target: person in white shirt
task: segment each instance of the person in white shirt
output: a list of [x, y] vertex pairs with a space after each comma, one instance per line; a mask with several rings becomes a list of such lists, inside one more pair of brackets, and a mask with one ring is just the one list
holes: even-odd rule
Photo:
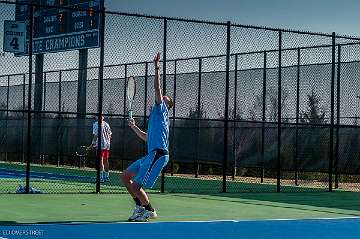
[[[100, 155], [101, 159], [100, 166], [100, 183], [109, 182], [109, 164], [108, 160], [110, 152], [110, 146], [112, 133], [110, 127], [108, 123], [104, 121], [104, 116], [100, 116], [102, 117], [102, 121], [101, 130], [102, 131], [101, 138], [101, 148]], [[98, 144], [98, 121], [97, 121], [95, 122], [94, 122], [92, 131], [93, 135], [92, 143], [92, 147], [97, 148]]]

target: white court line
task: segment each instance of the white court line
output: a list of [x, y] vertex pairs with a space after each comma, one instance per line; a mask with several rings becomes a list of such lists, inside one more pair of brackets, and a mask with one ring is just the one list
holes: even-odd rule
[[[192, 223], [231, 223], [252, 222], [268, 222], [275, 221], [273, 222], [280, 221], [332, 221], [341, 220], [352, 219], [356, 219], [360, 220], [360, 216], [354, 217], [356, 216], [349, 216], [349, 217], [327, 218], [316, 218], [294, 219], [289, 219], [285, 218], [281, 219], [266, 219], [252, 220], [248, 219], [240, 220], [220, 220], [198, 221], [160, 221], [138, 222], [126, 222], [128, 221], [120, 222], [79, 222], [57, 223], [47, 223], [47, 225], [85, 225], [89, 224], [93, 225], [112, 224], [153, 224], [172, 223], [170, 224], [183, 223], [189, 224]], [[43, 224], [30, 224], [24, 223], [26, 224], [21, 224], [21, 226], [28, 225], [45, 225]]]
[[[277, 221], [308, 221], [315, 220], [319, 221], [326, 220], [334, 220], [332, 221], [338, 220], [355, 219], [359, 219], [360, 221], [360, 216], [351, 216], [347, 217], [327, 218], [314, 218], [294, 219], [283, 218], [279, 219], [264, 219], [252, 220], [248, 219], [240, 220], [219, 220], [199, 221], [169, 221], [167, 222], [165, 221], [160, 222], [152, 221], [146, 223], [206, 223], [231, 222], [258, 222]], [[120, 223], [139, 223], [137, 222], [117, 222]]]

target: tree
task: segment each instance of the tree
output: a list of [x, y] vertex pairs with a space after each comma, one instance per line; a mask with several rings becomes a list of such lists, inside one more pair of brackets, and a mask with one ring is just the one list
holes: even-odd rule
[[[0, 102], [0, 109], [2, 110], [6, 110], [7, 106], [8, 105], [4, 102]], [[6, 116], [6, 111], [0, 111], [0, 119], [4, 119]]]
[[[220, 157], [223, 155], [223, 126], [222, 122], [207, 120], [207, 113], [202, 105], [198, 108], [190, 108], [186, 118], [188, 119], [180, 119], [175, 122], [175, 130], [173, 143], [172, 147], [174, 152], [173, 159], [175, 161], [179, 160], [178, 163], [189, 163], [186, 165], [184, 164], [180, 169], [180, 171], [190, 173], [194, 172], [194, 166], [195, 168], [195, 176], [198, 176], [200, 172], [206, 168], [199, 166], [204, 163], [208, 165], [219, 164], [221, 161]], [[209, 166], [209, 171], [211, 171], [211, 166]]]
[[191, 108], [190, 109], [188, 114], [188, 118], [193, 119], [203, 119], [207, 117], [206, 115], [206, 111], [204, 110], [204, 106], [202, 103], [200, 106], [200, 109], [196, 108], [195, 109]]
[[[269, 121], [276, 122], [278, 119], [278, 90], [273, 87], [270, 87], [267, 92], [267, 97], [269, 98], [270, 104], [269, 108], [265, 111], [267, 111], [268, 119]], [[286, 115], [287, 109], [287, 102], [286, 104], [289, 95], [288, 91], [283, 88], [281, 90], [281, 102], [282, 116], [285, 115]]]
[[320, 106], [321, 100], [319, 96], [318, 96], [314, 90], [310, 92], [312, 93], [307, 95], [307, 102], [308, 106], [307, 110], [302, 112], [301, 115], [301, 122], [305, 123], [322, 124], [326, 123], [325, 117], [326, 113], [324, 109]]
[[359, 122], [358, 118], [360, 117], [355, 116], [353, 121], [353, 125], [357, 126], [358, 124], [359, 126]]
[[108, 107], [107, 110], [107, 115], [108, 113], [110, 118], [113, 117], [114, 113], [115, 115], [115, 109], [113, 103], [111, 102]]
[[[238, 106], [236, 106], [236, 116], [235, 113], [235, 106], [234, 108], [230, 108], [229, 111], [229, 120], [240, 120], [244, 119], [244, 114], [240, 107]], [[225, 119], [224, 112], [222, 111], [218, 111], [217, 113], [218, 119], [224, 120]]]
[[[329, 137], [330, 137], [328, 128], [320, 127], [309, 125], [308, 127], [304, 126], [299, 129], [298, 142], [302, 142], [298, 144], [298, 167], [304, 170], [308, 170], [310, 169], [316, 171], [322, 168], [326, 167], [326, 163], [330, 154], [329, 150], [328, 141]], [[321, 99], [313, 89], [310, 94], [307, 95], [307, 109], [300, 114], [301, 119], [299, 120], [303, 123], [312, 124], [326, 124], [325, 116], [326, 112], [321, 105]]]
[[[359, 125], [359, 120], [360, 118], [357, 112], [355, 112], [355, 116], [353, 121], [353, 125]], [[357, 108], [359, 111], [360, 107], [360, 95], [357, 95], [356, 97], [358, 104]]]
[[257, 95], [253, 104], [253, 107], [249, 110], [250, 118], [250, 119], [255, 121], [258, 120], [262, 120], [262, 111], [263, 97], [259, 95]]
[[243, 112], [239, 106], [237, 104], [236, 109], [236, 115], [235, 112], [235, 107], [230, 109], [230, 114], [229, 118], [232, 120], [240, 120], [244, 119], [244, 115]]
[[[266, 102], [265, 109], [265, 113], [267, 117], [266, 117], [268, 121], [275, 122], [278, 120], [278, 90], [273, 87], [271, 87], [267, 89], [266, 94], [266, 98], [267, 98], [269, 102]], [[263, 100], [263, 96], [262, 94], [260, 95], [256, 95], [253, 103], [253, 107], [249, 110], [249, 115], [251, 120], [257, 120], [261, 121], [262, 119]], [[286, 115], [287, 109], [287, 100], [289, 96], [288, 90], [282, 89], [281, 99], [282, 115]]]

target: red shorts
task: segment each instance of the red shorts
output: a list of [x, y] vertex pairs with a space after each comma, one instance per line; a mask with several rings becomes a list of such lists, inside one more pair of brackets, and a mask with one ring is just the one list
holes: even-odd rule
[[109, 157], [110, 151], [106, 149], [102, 149], [100, 153], [100, 157], [104, 159], [108, 159]]

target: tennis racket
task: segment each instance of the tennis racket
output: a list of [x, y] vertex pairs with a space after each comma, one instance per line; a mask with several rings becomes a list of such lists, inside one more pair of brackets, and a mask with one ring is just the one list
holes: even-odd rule
[[91, 146], [81, 146], [77, 147], [75, 154], [79, 157], [85, 157], [87, 155], [88, 151], [92, 150], [91, 149]]
[[92, 148], [91, 144], [90, 146], [81, 146], [77, 147], [75, 154], [79, 157], [79, 168], [81, 168], [81, 166], [85, 167], [85, 160], [86, 156], [88, 153]]
[[133, 102], [136, 92], [136, 82], [134, 77], [132, 76], [130, 76], [127, 81], [127, 97], [129, 104], [129, 109], [128, 114], [129, 112], [129, 118], [132, 119], [133, 112], [132, 111], [132, 106]]

